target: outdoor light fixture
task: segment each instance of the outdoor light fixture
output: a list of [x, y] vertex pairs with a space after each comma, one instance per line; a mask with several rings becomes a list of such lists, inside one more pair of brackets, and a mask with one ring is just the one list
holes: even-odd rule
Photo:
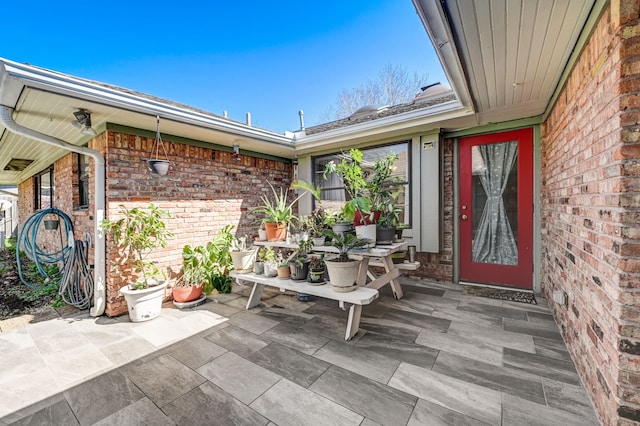
[[240, 161], [241, 159], [240, 157], [239, 144], [234, 144], [233, 147], [232, 160], [235, 161]]
[[87, 135], [94, 136], [98, 133], [90, 126], [92, 126], [91, 119], [91, 112], [81, 109], [73, 113], [76, 119], [76, 121], [71, 124], [80, 130], [82, 134]]

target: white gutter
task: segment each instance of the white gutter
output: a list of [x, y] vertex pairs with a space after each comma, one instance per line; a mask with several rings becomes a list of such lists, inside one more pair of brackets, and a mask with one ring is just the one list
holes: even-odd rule
[[[233, 120], [190, 108], [168, 101], [114, 86], [102, 84], [56, 72], [0, 58], [0, 63], [4, 64], [4, 72], [9, 76], [19, 80], [26, 86], [62, 95], [99, 103], [105, 105], [153, 116], [161, 116], [170, 120], [225, 132], [270, 143], [291, 147], [292, 139], [284, 135], [238, 122]], [[17, 99], [19, 92], [13, 94]]]
[[106, 269], [105, 260], [105, 239], [100, 224], [104, 218], [105, 204], [105, 160], [100, 152], [86, 147], [76, 146], [17, 124], [13, 119], [13, 108], [5, 106], [0, 106], [0, 122], [8, 131], [42, 143], [91, 157], [95, 164], [95, 173], [94, 190], [95, 198], [94, 231], [95, 236], [94, 259], [94, 302], [90, 312], [91, 316], [99, 316], [104, 313], [106, 297], [105, 274]]

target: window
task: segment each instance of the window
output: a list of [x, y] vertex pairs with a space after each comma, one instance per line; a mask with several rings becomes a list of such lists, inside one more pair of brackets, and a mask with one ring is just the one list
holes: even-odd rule
[[35, 197], [34, 204], [35, 210], [47, 209], [53, 207], [54, 187], [55, 189], [54, 181], [53, 168], [50, 168], [39, 175], [37, 175], [34, 180], [35, 188]]
[[[403, 211], [400, 215], [404, 223], [411, 224], [410, 191], [411, 187], [410, 178], [410, 158], [409, 141], [362, 149], [363, 155], [363, 168], [372, 168], [374, 162], [390, 154], [396, 154], [397, 158], [394, 163], [393, 180], [394, 192], [398, 190], [398, 207]], [[338, 211], [346, 200], [346, 194], [340, 178], [336, 175], [328, 175], [325, 180], [323, 176], [326, 164], [333, 160], [339, 162], [343, 153], [338, 153], [313, 158], [313, 181], [315, 185], [321, 188], [321, 198], [323, 207]]]
[[89, 174], [90, 168], [86, 156], [77, 153], [78, 157], [78, 202], [80, 208], [88, 208], [89, 204]]

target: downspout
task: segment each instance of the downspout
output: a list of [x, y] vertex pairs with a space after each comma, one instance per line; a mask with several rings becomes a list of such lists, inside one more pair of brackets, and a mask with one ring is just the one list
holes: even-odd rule
[[73, 145], [61, 140], [32, 130], [16, 123], [13, 119], [13, 109], [6, 106], [1, 106], [0, 115], [0, 122], [8, 131], [42, 143], [91, 157], [95, 163], [95, 172], [94, 191], [95, 197], [94, 232], [95, 236], [94, 255], [94, 295], [93, 306], [90, 311], [90, 316], [99, 316], [104, 313], [106, 296], [105, 275], [106, 268], [105, 261], [105, 239], [100, 224], [104, 218], [105, 206], [105, 160], [101, 153], [92, 149]]

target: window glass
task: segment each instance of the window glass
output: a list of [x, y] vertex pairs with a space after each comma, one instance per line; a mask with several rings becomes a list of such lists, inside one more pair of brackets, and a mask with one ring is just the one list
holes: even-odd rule
[[47, 209], [53, 207], [54, 183], [53, 172], [53, 168], [51, 168], [36, 177], [35, 182], [35, 210]]
[[79, 206], [81, 208], [88, 207], [89, 203], [89, 163], [84, 155], [78, 154], [78, 174]]
[[[404, 223], [411, 224], [410, 211], [410, 159], [408, 142], [403, 142], [388, 145], [366, 148], [360, 148], [364, 155], [362, 164], [365, 171], [371, 171], [375, 161], [394, 153], [397, 157], [393, 165], [392, 181], [391, 185], [392, 191], [398, 193], [398, 206], [402, 211], [400, 215]], [[329, 208], [334, 211], [339, 211], [347, 198], [341, 179], [335, 174], [331, 174], [324, 177], [325, 165], [331, 161], [339, 162], [346, 155], [342, 152], [313, 158], [313, 184], [321, 188], [322, 207]]]

